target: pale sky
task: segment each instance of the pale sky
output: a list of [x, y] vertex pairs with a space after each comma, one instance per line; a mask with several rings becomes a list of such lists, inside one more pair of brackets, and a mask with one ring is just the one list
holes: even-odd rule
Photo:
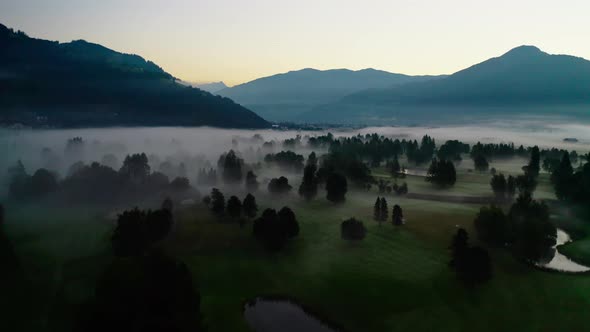
[[85, 39], [125, 53], [135, 53], [155, 62], [176, 77], [193, 82], [223, 81], [231, 85], [282, 72], [310, 67], [320, 69], [346, 68], [353, 69], [373, 68], [407, 74], [448, 74], [503, 53], [519, 45], [534, 45], [549, 53], [570, 54], [590, 59], [590, 0], [443, 0], [439, 1], [413, 0], [217, 0], [213, 1], [197, 0], [44, 0], [0, 0], [0, 23], [27, 32], [30, 36], [64, 42], [76, 39]]

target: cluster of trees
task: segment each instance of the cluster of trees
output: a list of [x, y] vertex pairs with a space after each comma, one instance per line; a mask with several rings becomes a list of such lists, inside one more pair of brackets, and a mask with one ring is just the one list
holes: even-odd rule
[[237, 196], [231, 196], [226, 202], [225, 197], [219, 189], [213, 188], [210, 195], [204, 197], [203, 202], [214, 214], [221, 217], [226, 215], [235, 220], [237, 220], [243, 227], [245, 220], [241, 217], [245, 217], [249, 219], [253, 218], [257, 215], [258, 209], [255, 197], [251, 193], [247, 194], [242, 202]]
[[136, 208], [122, 213], [119, 217], [111, 241], [115, 257], [98, 280], [93, 298], [81, 309], [74, 330], [79, 331], [99, 331], [110, 330], [115, 326], [121, 330], [161, 331], [204, 331], [200, 310], [200, 294], [194, 286], [190, 272], [186, 265], [165, 254], [152, 245], [164, 238], [170, 231], [172, 220], [172, 204], [170, 200], [165, 200], [161, 209], [154, 211], [143, 211]]
[[219, 157], [218, 164], [218, 168], [222, 169], [222, 177], [225, 183], [230, 184], [235, 184], [241, 182], [243, 176], [242, 169], [244, 165], [243, 159], [239, 158], [236, 153], [232, 149], [228, 152], [223, 154]]
[[264, 157], [264, 161], [270, 164], [274, 164], [278, 165], [282, 169], [288, 171], [299, 172], [303, 169], [304, 165], [304, 157], [291, 151], [282, 151], [276, 154], [268, 154]]
[[456, 179], [456, 171], [453, 162], [448, 160], [434, 158], [432, 161], [427, 173], [426, 181], [433, 183], [439, 186], [446, 187], [455, 185]]
[[388, 194], [392, 192], [393, 192], [398, 195], [403, 195], [408, 193], [408, 186], [406, 182], [405, 182], [400, 185], [396, 183], [390, 184], [390, 182], [389, 181], [379, 180], [377, 183], [378, 189], [381, 194], [387, 193]]
[[328, 176], [326, 181], [326, 185], [325, 185], [327, 193], [326, 198], [330, 201], [334, 203], [341, 203], [345, 201], [345, 196], [348, 190], [348, 186], [346, 177], [338, 173], [333, 173]]
[[523, 157], [527, 157], [530, 153], [521, 144], [517, 149], [513, 143], [508, 144], [502, 143], [498, 144], [492, 143], [483, 144], [479, 142], [477, 144], [473, 145], [470, 152], [472, 157], [473, 158], [479, 155], [483, 156], [490, 159], [497, 158], [509, 158], [517, 156]]
[[559, 165], [561, 161], [565, 154], [568, 154], [570, 161], [574, 165], [578, 163], [579, 157], [576, 151], [569, 152], [566, 150], [553, 148], [551, 149], [544, 149], [540, 151], [541, 157], [543, 160], [542, 164], [542, 168], [549, 173], [553, 173], [553, 172]]
[[407, 144], [406, 149], [406, 155], [409, 161], [413, 161], [417, 164], [422, 164], [427, 162], [433, 158], [436, 147], [435, 140], [426, 134], [422, 139], [419, 146], [416, 141], [411, 142]]
[[341, 235], [342, 239], [350, 241], [359, 241], [363, 239], [366, 235], [366, 229], [362, 221], [358, 220], [354, 218], [350, 218], [345, 220], [341, 223]]
[[489, 168], [489, 164], [486, 158], [483, 154], [478, 154], [473, 157], [474, 165], [475, 170], [482, 172], [488, 171]]
[[292, 187], [289, 183], [287, 178], [283, 176], [280, 177], [271, 179], [269, 183], [268, 184], [268, 190], [270, 193], [277, 194], [281, 194], [288, 193], [292, 188]]
[[476, 246], [470, 246], [468, 234], [466, 230], [462, 228], [459, 228], [453, 238], [450, 248], [452, 257], [449, 265], [456, 273], [459, 279], [468, 285], [475, 285], [491, 279], [492, 275], [492, 266], [490, 256], [486, 249]]
[[217, 185], [217, 171], [212, 168], [207, 169], [209, 170], [202, 168], [204, 169], [199, 169], [197, 176], [197, 183], [198, 185], [207, 186], [213, 186]]
[[[380, 224], [388, 220], [388, 207], [386, 199], [383, 197], [378, 197], [374, 205], [374, 211], [373, 215], [375, 220]], [[400, 206], [396, 204], [392, 210], [392, 224], [397, 226], [402, 225], [404, 221], [403, 216], [403, 212]]]
[[26, 199], [39, 198], [55, 192], [68, 201], [92, 203], [113, 203], [122, 198], [131, 197], [145, 197], [149, 195], [164, 193], [171, 194], [179, 192], [184, 192], [191, 189], [190, 183], [187, 178], [178, 177], [170, 181], [167, 176], [159, 172], [152, 172], [145, 153], [128, 155], [125, 159], [121, 167], [118, 171], [107, 166], [94, 162], [89, 165], [77, 162], [70, 168], [70, 174], [60, 181], [57, 175], [45, 169], [38, 169], [32, 176], [28, 174], [22, 162], [18, 161], [16, 165], [7, 171], [10, 179], [9, 190], [10, 196], [15, 199]]
[[405, 167], [401, 166], [397, 157], [394, 157], [394, 158], [386, 163], [386, 167], [389, 171], [391, 175], [394, 179], [401, 178], [405, 178], [406, 174], [405, 173]]
[[470, 145], [456, 140], [447, 140], [444, 144], [440, 146], [437, 152], [437, 157], [440, 159], [444, 159], [456, 161], [461, 161], [462, 159], [461, 155], [466, 154], [470, 152]]
[[507, 214], [499, 207], [493, 205], [489, 207], [482, 207], [473, 222], [479, 239], [489, 245], [500, 246], [508, 245], [516, 256], [533, 263], [551, 259], [554, 253], [552, 249], [556, 242], [556, 229], [549, 219], [549, 210], [546, 204], [532, 199], [528, 192], [520, 195]]
[[579, 204], [586, 204], [590, 199], [590, 162], [586, 161], [582, 166], [577, 169], [574, 169], [571, 163], [570, 154], [564, 153], [559, 165], [551, 172], [551, 181], [555, 189], [556, 195], [559, 199], [568, 201]]
[[490, 184], [497, 200], [512, 200], [516, 193], [517, 185], [516, 178], [511, 175], [506, 177], [501, 173], [492, 175], [492, 180], [491, 178]]
[[299, 195], [307, 200], [311, 200], [317, 196], [319, 179], [316, 174], [317, 170], [317, 161], [316, 156], [314, 151], [309, 156], [307, 160], [306, 165], [304, 169], [302, 181], [298, 190]]
[[115, 255], [124, 257], [127, 256], [140, 256], [152, 249], [153, 245], [159, 241], [164, 239], [170, 232], [172, 225], [172, 212], [169, 208], [171, 203], [165, 201], [162, 208], [154, 211], [150, 210], [144, 211], [137, 208], [126, 211], [119, 215], [117, 221], [117, 225], [111, 238], [112, 245]]
[[275, 209], [268, 209], [264, 210], [261, 216], [254, 221], [253, 228], [253, 234], [268, 251], [277, 251], [283, 248], [289, 239], [296, 237], [299, 233], [299, 225], [293, 211], [289, 207], [284, 207], [277, 212]]

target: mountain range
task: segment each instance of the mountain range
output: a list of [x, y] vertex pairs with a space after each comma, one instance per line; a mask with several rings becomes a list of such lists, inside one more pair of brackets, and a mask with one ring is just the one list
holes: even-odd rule
[[19, 124], [36, 127], [88, 127], [111, 126], [209, 126], [237, 128], [265, 128], [270, 124], [256, 114], [227, 98], [213, 95], [200, 89], [184, 86], [174, 77], [152, 62], [144, 60], [141, 56], [120, 53], [99, 45], [80, 40], [67, 43], [61, 43], [27, 37], [25, 33], [10, 29], [0, 23], [0, 125]]
[[346, 69], [322, 70], [308, 68], [257, 79], [243, 84], [221, 90], [218, 94], [232, 99], [270, 120], [279, 121], [291, 120], [295, 119], [301, 114], [311, 110], [320, 105], [336, 102], [347, 95], [366, 89], [389, 88], [408, 83], [426, 81], [440, 78], [445, 76], [412, 76], [371, 69], [354, 71]]
[[219, 82], [212, 82], [208, 83], [194, 84], [193, 86], [202, 90], [213, 94], [217, 94], [220, 91], [229, 87], [223, 82], [221, 81]]
[[533, 46], [520, 46], [498, 57], [492, 58], [446, 77], [434, 80], [414, 82], [384, 89], [375, 89], [360, 91], [346, 96], [335, 102], [316, 107], [311, 111], [300, 115], [298, 120], [305, 122], [356, 123], [382, 123], [403, 124], [428, 121], [435, 122], [444, 118], [491, 116], [495, 114], [538, 114], [565, 115], [567, 109], [574, 116], [588, 116], [590, 103], [590, 61], [574, 56], [548, 54]]

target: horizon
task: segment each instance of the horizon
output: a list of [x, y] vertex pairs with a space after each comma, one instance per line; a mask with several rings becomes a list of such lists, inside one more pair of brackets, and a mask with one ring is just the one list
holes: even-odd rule
[[500, 55], [519, 45], [533, 45], [550, 54], [567, 54], [590, 59], [590, 47], [583, 43], [585, 28], [584, 14], [590, 10], [590, 5], [582, 1], [569, 1], [568, 5], [548, 3], [544, 5], [529, 0], [516, 4], [502, 0], [486, 10], [486, 17], [481, 17], [481, 6], [460, 0], [453, 4], [425, 3], [408, 5], [400, 1], [392, 2], [375, 1], [364, 5], [347, 2], [280, 4], [267, 0], [247, 4], [229, 0], [218, 1], [214, 3], [181, 1], [172, 8], [155, 1], [104, 1], [100, 3], [66, 0], [57, 0], [47, 4], [26, 0], [0, 4], [0, 22], [11, 28], [24, 31], [32, 37], [66, 42], [83, 39], [120, 52], [137, 54], [156, 63], [179, 79], [196, 84], [220, 82], [233, 86], [259, 78], [304, 68], [361, 70], [368, 68], [409, 75], [440, 75], [451, 74], [472, 65]]

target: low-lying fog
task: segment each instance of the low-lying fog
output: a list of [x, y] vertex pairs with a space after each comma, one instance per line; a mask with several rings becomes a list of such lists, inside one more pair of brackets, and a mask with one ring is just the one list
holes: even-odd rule
[[[127, 154], [144, 152], [149, 156], [152, 169], [161, 171], [158, 167], [163, 161], [169, 161], [176, 168], [181, 161], [185, 164], [188, 177], [192, 181], [201, 167], [215, 167], [220, 154], [231, 149], [239, 151], [246, 162], [259, 162], [267, 152], [278, 152], [282, 150], [281, 143], [284, 139], [293, 138], [299, 135], [303, 137], [322, 135], [329, 131], [261, 130], [233, 130], [204, 127], [194, 128], [159, 127], [157, 128], [122, 128], [49, 130], [13, 129], [0, 129], [0, 150], [4, 156], [0, 159], [0, 173], [15, 164], [17, 160], [21, 160], [29, 173], [42, 167], [58, 172], [63, 177], [72, 163], [82, 160], [86, 163], [94, 161], [105, 163], [105, 156], [109, 155], [110, 166], [118, 168]], [[526, 146], [554, 147], [587, 152], [590, 141], [590, 126], [571, 123], [545, 124], [541, 121], [525, 122], [497, 122], [492, 124], [454, 127], [369, 127], [361, 129], [329, 129], [336, 136], [350, 136], [358, 134], [378, 133], [387, 137], [420, 139], [423, 135], [427, 134], [435, 138], [438, 146], [448, 139], [457, 139], [468, 143], [485, 142], [522, 144]], [[67, 140], [80, 136], [85, 142], [83, 151], [66, 151]], [[261, 150], [262, 142], [276, 141], [274, 148]], [[578, 142], [564, 141], [564, 138], [576, 138]], [[308, 151], [299, 148], [298, 152], [307, 155]]]

